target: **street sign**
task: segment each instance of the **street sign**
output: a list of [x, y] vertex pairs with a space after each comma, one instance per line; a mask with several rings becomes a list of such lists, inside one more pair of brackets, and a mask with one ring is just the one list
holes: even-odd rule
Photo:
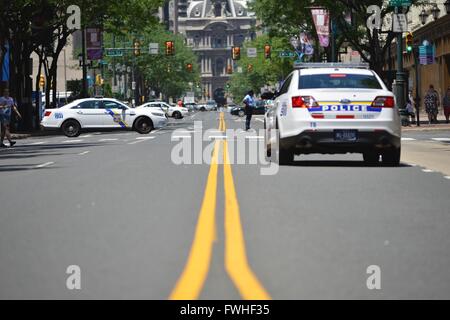
[[412, 0], [390, 0], [389, 2], [389, 6], [396, 7], [407, 7], [411, 6], [412, 2]]
[[150, 43], [149, 46], [149, 54], [155, 55], [159, 54], [159, 44], [157, 43]]
[[407, 32], [408, 30], [408, 23], [407, 19], [406, 14], [394, 14], [393, 17], [393, 27], [392, 31], [396, 33], [400, 33]]
[[247, 54], [248, 58], [256, 58], [257, 56], [257, 48], [248, 48], [247, 50]]
[[434, 62], [434, 55], [435, 57], [434, 47], [430, 45], [426, 45], [428, 46], [419, 46], [419, 60], [421, 65], [426, 65], [433, 64]]
[[279, 57], [284, 58], [292, 58], [296, 56], [297, 55], [293, 52], [289, 51], [284, 51], [279, 53]]
[[111, 57], [122, 57], [123, 55], [123, 51], [120, 49], [108, 49], [104, 50], [106, 51], [106, 56]]

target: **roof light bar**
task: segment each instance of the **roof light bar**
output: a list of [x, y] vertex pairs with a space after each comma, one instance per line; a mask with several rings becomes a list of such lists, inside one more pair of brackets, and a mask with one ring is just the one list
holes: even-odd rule
[[367, 63], [306, 63], [303, 62], [299, 63], [295, 63], [294, 66], [295, 69], [299, 69], [318, 68], [349, 68], [366, 69], [370, 69], [370, 65]]

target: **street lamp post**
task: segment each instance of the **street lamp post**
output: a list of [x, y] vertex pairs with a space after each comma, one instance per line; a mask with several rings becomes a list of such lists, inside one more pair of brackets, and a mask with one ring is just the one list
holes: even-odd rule
[[82, 68], [82, 83], [81, 96], [82, 98], [86, 98], [88, 94], [87, 74], [86, 55], [86, 49], [85, 34], [85, 30], [84, 27], [81, 31], [82, 37], [82, 52], [79, 56], [79, 61]]
[[[400, 31], [397, 35], [397, 62], [396, 85], [396, 94], [397, 104], [401, 110], [402, 109], [405, 108], [406, 103], [405, 102], [405, 74], [403, 70], [403, 35]], [[402, 13], [402, 9], [399, 7], [395, 7], [395, 13], [398, 14]]]
[[438, 4], [434, 4], [433, 9], [432, 7], [431, 12], [433, 16], [434, 20], [437, 20], [438, 19], [440, 14], [440, 10], [437, 5]]
[[444, 4], [446, 11], [447, 14], [450, 14], [450, 0], [447, 0]]
[[419, 15], [420, 20], [422, 25], [425, 25], [426, 23], [426, 19], [427, 21], [428, 15], [427, 13], [424, 8]]

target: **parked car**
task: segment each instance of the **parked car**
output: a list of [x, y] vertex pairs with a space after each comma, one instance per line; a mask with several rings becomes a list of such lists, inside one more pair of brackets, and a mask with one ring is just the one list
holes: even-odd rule
[[45, 110], [41, 125], [44, 129], [59, 129], [68, 137], [76, 137], [85, 129], [109, 128], [128, 129], [132, 129], [142, 134], [149, 134], [153, 129], [163, 127], [167, 125], [167, 118], [162, 110], [140, 109], [130, 108], [121, 102], [114, 99], [92, 98], [76, 100], [58, 109], [49, 109]]
[[[256, 115], [263, 115], [266, 113], [267, 109], [267, 105], [266, 101], [262, 100], [258, 100], [256, 103], [256, 107], [253, 110], [253, 114]], [[235, 106], [237, 107], [233, 107], [230, 112], [232, 115], [236, 115], [242, 117], [245, 115], [245, 111], [244, 106]]]
[[173, 117], [177, 119], [180, 119], [187, 115], [188, 115], [188, 109], [183, 107], [179, 107], [178, 105], [170, 105], [164, 102], [149, 102], [137, 107], [140, 108], [144, 108], [148, 107], [153, 108], [160, 108], [164, 110], [169, 117]]

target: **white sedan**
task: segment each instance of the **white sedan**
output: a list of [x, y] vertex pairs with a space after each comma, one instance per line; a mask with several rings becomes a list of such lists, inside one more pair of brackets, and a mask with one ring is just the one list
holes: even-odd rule
[[174, 117], [172, 118], [180, 119], [189, 114], [189, 110], [186, 108], [178, 106], [179, 105], [172, 106], [164, 102], [156, 101], [158, 102], [149, 102], [137, 107], [137, 109], [144, 108], [150, 108], [155, 109], [153, 108], [161, 109], [165, 111], [169, 117]]
[[88, 98], [76, 100], [58, 109], [49, 109], [45, 110], [41, 125], [44, 129], [61, 129], [64, 134], [68, 137], [75, 137], [79, 135], [83, 129], [106, 128], [132, 129], [142, 134], [149, 134], [153, 129], [163, 127], [167, 125], [168, 120], [165, 114], [162, 110], [146, 109], [138, 109], [130, 108], [118, 100], [102, 98]]
[[389, 165], [398, 165], [400, 161], [401, 145], [401, 130], [399, 114], [394, 95], [387, 88], [379, 76], [365, 65], [323, 64], [305, 64], [296, 65], [295, 70], [287, 77], [276, 97], [274, 105], [265, 116], [265, 136], [267, 155], [281, 164], [287, 164], [293, 161], [294, 155], [316, 153], [326, 154], [343, 153], [362, 153], [364, 161], [369, 164], [378, 164], [381, 155], [382, 162]]

